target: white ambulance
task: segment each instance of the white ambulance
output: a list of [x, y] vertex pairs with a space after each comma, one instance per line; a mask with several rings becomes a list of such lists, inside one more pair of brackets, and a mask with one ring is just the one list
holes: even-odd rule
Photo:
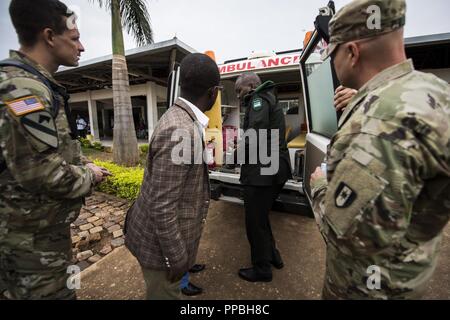
[[[223, 152], [215, 152], [217, 166], [210, 168], [210, 175], [212, 198], [236, 203], [243, 203], [242, 189], [239, 181], [240, 168], [227, 166], [225, 160], [233, 145], [234, 135], [239, 139], [238, 129], [243, 126], [244, 110], [240, 110], [234, 87], [237, 77], [242, 73], [251, 71], [257, 73], [263, 82], [270, 80], [276, 83], [279, 103], [283, 106], [286, 122], [286, 135], [292, 165], [293, 179], [288, 181], [274, 205], [275, 210], [313, 216], [310, 206], [310, 193], [309, 180], [312, 172], [323, 162], [330, 139], [337, 130], [337, 124], [340, 114], [336, 113], [333, 105], [334, 91], [339, 85], [330, 59], [321, 62], [320, 57], [328, 39], [328, 23], [335, 11], [333, 1], [330, 1], [327, 7], [321, 8], [314, 24], [316, 29], [309, 34], [302, 45], [305, 48], [285, 52], [253, 53], [246, 58], [227, 61], [219, 67], [223, 87], [222, 100]], [[432, 73], [450, 82], [450, 33], [446, 33], [405, 39], [407, 56], [413, 59], [416, 69]], [[168, 96], [169, 106], [178, 93], [178, 74], [175, 70], [169, 78], [170, 89]], [[216, 150], [221, 147], [216, 145]]]
[[244, 110], [240, 109], [238, 100], [235, 91], [235, 81], [240, 74], [247, 72], [254, 72], [259, 75], [263, 83], [269, 80], [275, 82], [278, 102], [283, 108], [286, 121], [286, 139], [288, 143], [293, 174], [293, 179], [287, 182], [282, 193], [276, 203], [276, 209], [291, 212], [308, 211], [308, 203], [303, 193], [302, 177], [302, 152], [305, 146], [306, 133], [306, 118], [299, 69], [301, 49], [284, 52], [254, 52], [247, 58], [228, 61], [219, 66], [221, 77], [221, 84], [224, 88], [221, 98], [222, 108], [223, 143], [224, 158], [223, 165], [210, 169], [210, 176], [213, 198], [238, 203], [243, 203], [242, 190], [239, 180], [240, 174], [240, 167], [226, 166], [226, 160], [232, 158], [234, 136], [240, 138], [238, 129], [242, 129], [244, 118]]

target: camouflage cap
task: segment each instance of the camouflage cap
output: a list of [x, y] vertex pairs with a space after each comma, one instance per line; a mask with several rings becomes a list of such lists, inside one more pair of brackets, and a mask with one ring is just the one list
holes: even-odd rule
[[330, 43], [328, 47], [322, 55], [323, 60], [329, 57], [336, 48], [341, 44], [348, 42], [377, 36], [391, 32], [404, 26], [405, 24], [406, 4], [405, 0], [355, 0], [342, 8], [334, 15], [329, 24]]

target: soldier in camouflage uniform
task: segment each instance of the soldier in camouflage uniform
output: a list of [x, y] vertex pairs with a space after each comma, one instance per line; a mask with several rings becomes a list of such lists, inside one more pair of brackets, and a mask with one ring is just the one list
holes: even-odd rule
[[[21, 51], [11, 51], [9, 63], [20, 63], [38, 72], [30, 72], [16, 66], [5, 66], [5, 60], [0, 68], [0, 282], [6, 286], [10, 299], [75, 299], [75, 292], [66, 285], [69, 276], [67, 269], [72, 259], [70, 225], [78, 216], [82, 205], [82, 199], [91, 192], [93, 186], [102, 180], [106, 172], [92, 164], [84, 165], [81, 160], [80, 145], [70, 128], [64, 97], [64, 89], [54, 79], [52, 75], [61, 64], [75, 67], [82, 49], [77, 28], [68, 28], [67, 20], [73, 17], [64, 4], [56, 0], [40, 0], [36, 1], [12, 0], [10, 7], [10, 14], [21, 44]], [[46, 81], [52, 85], [48, 88]]]
[[[327, 156], [327, 178], [317, 169], [311, 180], [315, 215], [327, 244], [326, 271], [323, 299], [408, 299], [420, 297], [436, 266], [442, 233], [449, 219], [450, 207], [450, 93], [449, 84], [432, 75], [415, 71], [412, 61], [406, 59], [403, 40], [406, 6], [404, 0], [385, 1], [361, 0], [352, 2], [337, 13], [330, 22], [330, 44], [324, 57], [331, 55], [338, 77], [343, 85], [358, 90], [339, 121], [339, 130], [332, 139]], [[368, 28], [377, 10], [371, 5], [376, 5], [380, 10], [380, 28]]]

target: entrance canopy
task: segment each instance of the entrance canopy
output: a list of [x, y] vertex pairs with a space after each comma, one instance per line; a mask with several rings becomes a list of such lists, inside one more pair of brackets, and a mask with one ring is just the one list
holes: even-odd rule
[[[173, 39], [126, 51], [126, 56], [130, 85], [144, 84], [150, 81], [162, 86], [166, 87], [169, 73], [175, 63], [180, 63], [185, 56], [196, 51], [192, 48], [178, 39], [173, 37]], [[112, 85], [112, 55], [101, 57], [81, 62], [78, 67], [68, 68], [61, 68], [55, 76], [56, 80], [66, 87], [71, 94], [92, 90], [111, 89]]]
[[[150, 137], [161, 114], [165, 111], [168, 75], [179, 62], [186, 56], [197, 51], [176, 38], [169, 40], [127, 51], [126, 56], [129, 78], [133, 117], [138, 138]], [[88, 120], [88, 132], [93, 136], [94, 140], [109, 139], [113, 136], [114, 116], [112, 81], [112, 55], [109, 55], [81, 62], [78, 67], [68, 68], [62, 68], [55, 74], [55, 79], [65, 86], [70, 94], [69, 103], [74, 113]]]

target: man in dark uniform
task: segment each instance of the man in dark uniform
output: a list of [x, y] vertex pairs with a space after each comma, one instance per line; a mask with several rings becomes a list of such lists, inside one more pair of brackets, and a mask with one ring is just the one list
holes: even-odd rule
[[[259, 281], [268, 282], [272, 280], [271, 264], [279, 270], [284, 266], [272, 233], [269, 217], [269, 213], [274, 201], [282, 189], [287, 180], [292, 177], [290, 166], [289, 154], [285, 137], [285, 120], [282, 108], [278, 105], [275, 93], [275, 85], [271, 80], [261, 84], [260, 78], [254, 73], [244, 73], [237, 79], [235, 89], [242, 106], [245, 108], [244, 135], [242, 148], [245, 149], [245, 160], [240, 156], [241, 170], [241, 183], [244, 189], [244, 197], [246, 217], [246, 231], [251, 249], [251, 259], [253, 267], [239, 270], [239, 276], [246, 281], [255, 282]], [[263, 157], [265, 146], [271, 162], [267, 163]], [[246, 136], [251, 136], [252, 130], [256, 135], [256, 139], [247, 139]], [[269, 170], [270, 166], [276, 170]]]
[[75, 123], [71, 122], [65, 89], [56, 82], [53, 76], [60, 65], [77, 66], [80, 54], [84, 50], [79, 40], [79, 34], [73, 15], [64, 4], [57, 0], [12, 0], [10, 7], [11, 18], [18, 35], [21, 47], [19, 51], [11, 51], [10, 60], [0, 61], [0, 281], [7, 290], [8, 297], [14, 299], [75, 299], [75, 288], [68, 278], [72, 256], [70, 232], [70, 224], [78, 217], [82, 204], [82, 199], [92, 191], [94, 185], [102, 181], [107, 172], [91, 163], [85, 165], [82, 160]]

